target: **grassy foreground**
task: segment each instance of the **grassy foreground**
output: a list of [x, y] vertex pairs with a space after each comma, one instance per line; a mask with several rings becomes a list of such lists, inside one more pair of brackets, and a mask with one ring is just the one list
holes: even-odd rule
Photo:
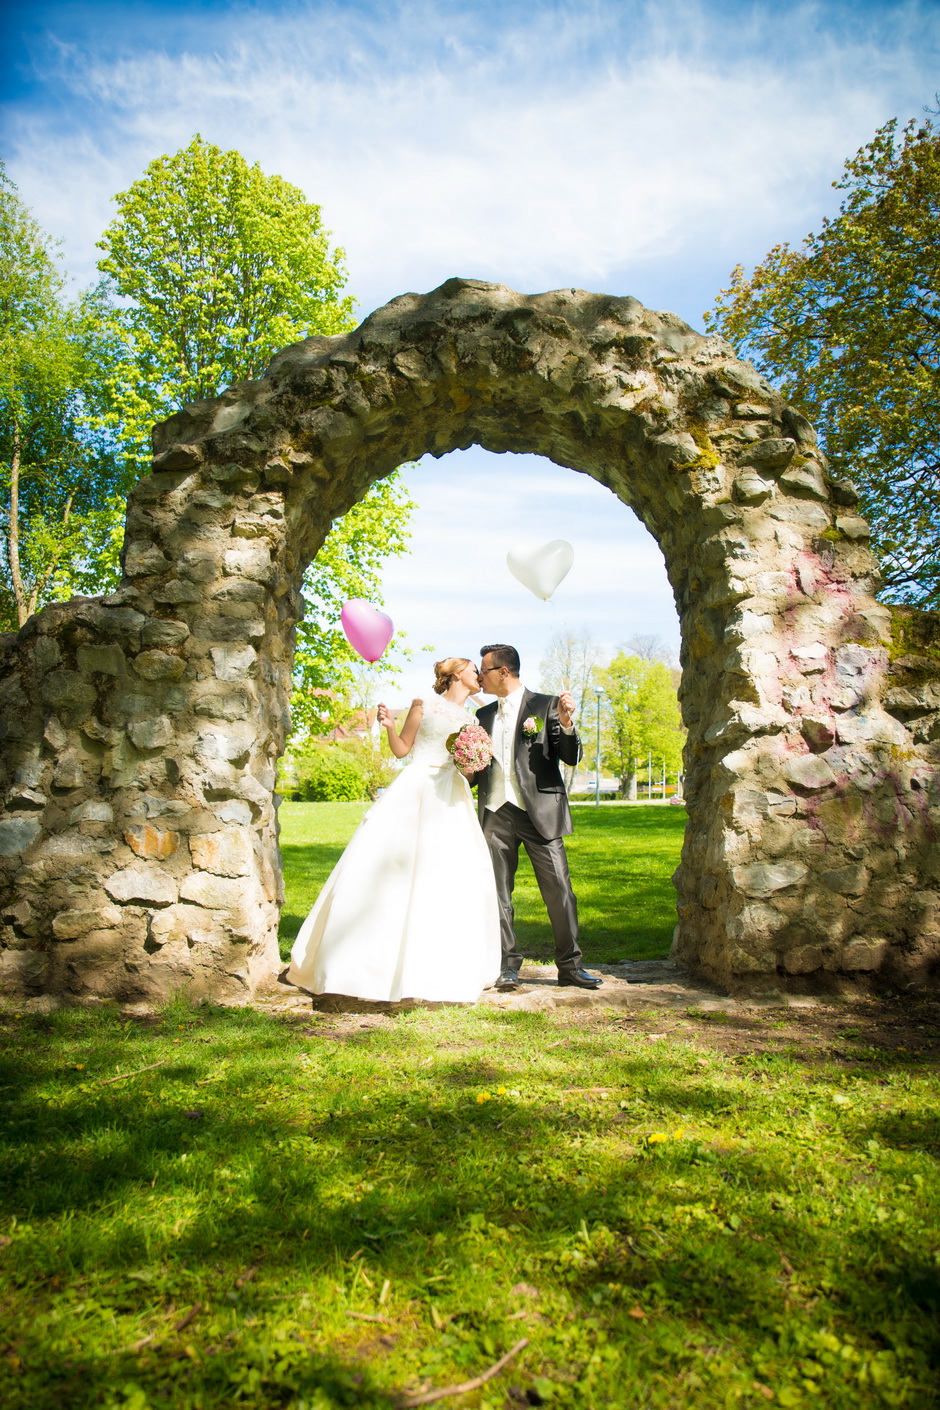
[[529, 1343], [483, 1389], [441, 1402], [459, 1407], [652, 1407], [926, 1407], [938, 1404], [940, 1287], [940, 1128], [936, 1105], [936, 1048], [938, 1005], [907, 1000], [900, 1032], [863, 1004], [827, 1014], [762, 1011], [727, 1021], [691, 1013], [531, 1015], [488, 1007], [362, 1015], [171, 1009], [153, 1019], [124, 1017], [110, 1009], [0, 1018], [0, 1079], [6, 1119], [0, 1138], [0, 1401], [12, 1410], [52, 1407], [394, 1407], [476, 1376], [524, 1338]]
[[[668, 953], [676, 920], [675, 895], [670, 878], [678, 863], [687, 816], [684, 808], [650, 805], [624, 807], [574, 808], [575, 833], [565, 841], [583, 931], [582, 944], [587, 964], [662, 957]], [[283, 803], [280, 808], [281, 844], [287, 900], [282, 916], [281, 937], [285, 958], [305, 916], [368, 805], [357, 803]], [[554, 955], [550, 929], [530, 865], [523, 849], [515, 889], [516, 928], [520, 947], [528, 958], [549, 963]]]

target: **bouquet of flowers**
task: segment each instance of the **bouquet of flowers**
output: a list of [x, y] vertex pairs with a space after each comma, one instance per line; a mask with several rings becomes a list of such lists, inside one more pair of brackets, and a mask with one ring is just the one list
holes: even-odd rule
[[486, 730], [476, 723], [468, 723], [447, 738], [446, 747], [453, 756], [455, 765], [461, 771], [467, 773], [476, 773], [486, 768], [493, 756], [492, 741]]

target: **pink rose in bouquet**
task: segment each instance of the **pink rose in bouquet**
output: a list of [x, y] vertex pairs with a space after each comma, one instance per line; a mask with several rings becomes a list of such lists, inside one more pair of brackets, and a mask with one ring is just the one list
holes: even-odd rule
[[491, 738], [485, 729], [474, 723], [469, 723], [447, 738], [447, 747], [454, 759], [455, 766], [464, 773], [475, 773], [485, 769], [492, 759], [493, 753]]

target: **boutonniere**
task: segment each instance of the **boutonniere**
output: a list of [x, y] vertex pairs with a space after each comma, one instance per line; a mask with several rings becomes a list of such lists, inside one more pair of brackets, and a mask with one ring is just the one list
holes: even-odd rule
[[524, 720], [522, 727], [523, 736], [528, 740], [533, 740], [537, 738], [544, 728], [544, 722], [540, 716], [530, 716]]

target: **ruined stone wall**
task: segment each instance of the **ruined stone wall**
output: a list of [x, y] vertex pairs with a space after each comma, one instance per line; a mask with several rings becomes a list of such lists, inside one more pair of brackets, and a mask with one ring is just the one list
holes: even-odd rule
[[851, 484], [833, 481], [810, 426], [724, 344], [631, 300], [564, 290], [529, 298], [481, 281], [452, 280], [429, 296], [402, 295], [348, 336], [309, 339], [278, 354], [264, 378], [189, 407], [155, 429], [155, 463], [129, 500], [122, 586], [114, 596], [49, 607], [0, 646], [0, 782], [6, 807], [0, 826], [0, 979], [9, 993], [155, 999], [185, 985], [198, 997], [242, 998], [275, 969], [279, 888], [273, 775], [286, 736], [289, 677], [302, 574], [331, 526], [378, 479], [406, 460], [476, 443], [494, 451], [536, 452], [595, 478], [638, 512], [663, 549], [682, 624], [689, 822], [678, 883], [677, 959], [722, 984], [768, 986], [832, 983], [842, 975], [922, 979], [934, 963], [940, 931], [940, 855], [934, 841], [940, 805], [932, 705], [888, 675], [891, 617], [874, 599], [875, 573]]

